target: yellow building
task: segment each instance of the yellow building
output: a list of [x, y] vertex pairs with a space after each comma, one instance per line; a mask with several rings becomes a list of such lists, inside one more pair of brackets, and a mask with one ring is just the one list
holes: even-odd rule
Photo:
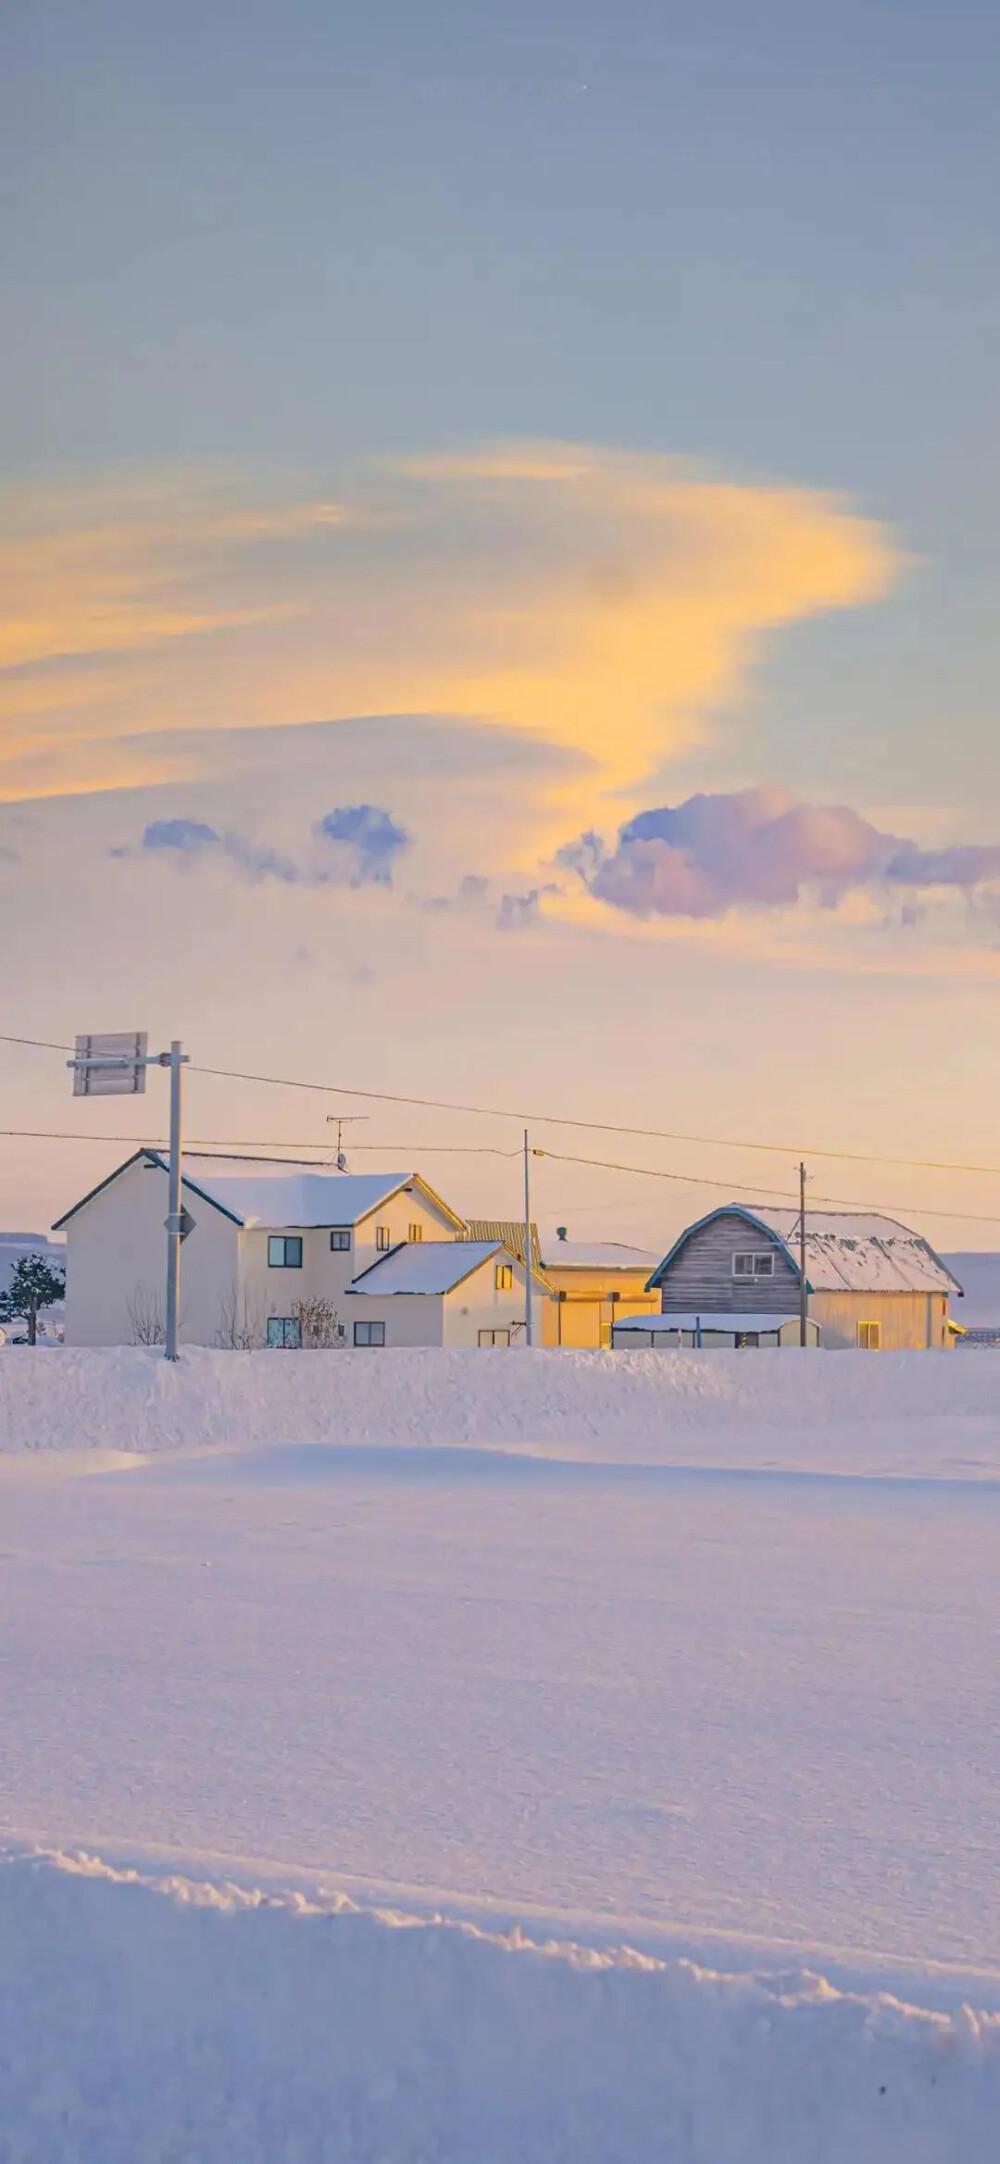
[[[610, 1347], [612, 1322], [629, 1316], [660, 1312], [659, 1292], [648, 1293], [645, 1287], [658, 1259], [654, 1254], [616, 1242], [571, 1242], [565, 1227], [559, 1227], [553, 1240], [541, 1244], [536, 1226], [531, 1225], [532, 1257], [552, 1297], [542, 1303], [540, 1339], [544, 1347], [594, 1349]], [[524, 1225], [509, 1221], [472, 1220], [467, 1231], [471, 1239], [498, 1239], [524, 1261]]]

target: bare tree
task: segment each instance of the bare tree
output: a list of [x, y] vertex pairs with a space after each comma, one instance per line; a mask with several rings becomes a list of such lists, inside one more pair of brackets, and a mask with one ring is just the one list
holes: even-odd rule
[[253, 1299], [245, 1286], [241, 1291], [235, 1281], [220, 1304], [219, 1323], [215, 1338], [216, 1345], [224, 1349], [251, 1350], [260, 1347], [264, 1342], [265, 1335], [262, 1309], [259, 1300]]
[[303, 1298], [294, 1304], [293, 1312], [299, 1324], [301, 1345], [305, 1349], [340, 1349], [346, 1343], [346, 1331], [330, 1301], [322, 1297]]
[[156, 1295], [152, 1293], [144, 1285], [135, 1285], [127, 1303], [127, 1316], [129, 1328], [129, 1342], [134, 1345], [145, 1345], [152, 1346], [164, 1344], [166, 1335], [164, 1311]]

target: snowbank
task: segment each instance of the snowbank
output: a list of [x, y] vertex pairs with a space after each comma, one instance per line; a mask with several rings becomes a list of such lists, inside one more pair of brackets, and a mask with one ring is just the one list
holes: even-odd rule
[[842, 1995], [816, 1975], [722, 1976], [689, 1964], [492, 1937], [466, 1927], [360, 1911], [345, 1899], [318, 1903], [175, 1879], [158, 1884], [83, 1858], [9, 1856], [0, 1865], [0, 2109], [5, 2159], [55, 2164], [100, 2157], [102, 2164], [275, 2164], [523, 2164], [845, 2164], [993, 2164], [1000, 2107], [1000, 2016], [925, 2012], [891, 1999]]
[[548, 1353], [415, 1350], [378, 1354], [185, 1351], [176, 1367], [151, 1350], [132, 1348], [35, 1353], [19, 1348], [0, 1350], [0, 1450], [106, 1449], [139, 1452], [218, 1445], [246, 1449], [290, 1442], [396, 1447], [473, 1446], [580, 1461], [641, 1465], [691, 1465], [959, 1477], [1000, 1475], [999, 1366], [949, 1353], [802, 1355], [796, 1351], [739, 1353]]

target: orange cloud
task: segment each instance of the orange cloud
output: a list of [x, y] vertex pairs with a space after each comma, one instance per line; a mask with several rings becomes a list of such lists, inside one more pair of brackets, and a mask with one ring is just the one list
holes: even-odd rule
[[531, 846], [598, 812], [602, 791], [634, 788], [665, 758], [698, 738], [723, 707], [737, 704], [765, 636], [788, 622], [877, 599], [889, 587], [897, 562], [884, 530], [828, 495], [703, 478], [670, 460], [531, 443], [369, 468], [331, 499], [251, 502], [228, 493], [218, 478], [128, 484], [119, 502], [108, 482], [62, 506], [21, 504], [0, 556], [8, 619], [0, 648], [9, 695], [0, 795], [30, 794], [33, 729], [41, 722], [49, 753], [63, 740], [66, 789], [109, 785], [92, 778], [115, 764], [98, 750], [102, 739], [422, 712], [518, 728], [577, 755], [573, 803], [541, 804]]

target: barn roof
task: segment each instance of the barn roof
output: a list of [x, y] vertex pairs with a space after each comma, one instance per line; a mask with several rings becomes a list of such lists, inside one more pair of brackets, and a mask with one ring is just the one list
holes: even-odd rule
[[[806, 1274], [811, 1291], [918, 1292], [960, 1293], [962, 1288], [924, 1238], [896, 1220], [877, 1212], [813, 1210], [806, 1206]], [[686, 1229], [650, 1278], [651, 1287], [663, 1284], [671, 1263], [693, 1233], [722, 1216], [736, 1215], [778, 1243], [796, 1277], [799, 1273], [799, 1211], [793, 1206], [729, 1204], [715, 1209]]]

